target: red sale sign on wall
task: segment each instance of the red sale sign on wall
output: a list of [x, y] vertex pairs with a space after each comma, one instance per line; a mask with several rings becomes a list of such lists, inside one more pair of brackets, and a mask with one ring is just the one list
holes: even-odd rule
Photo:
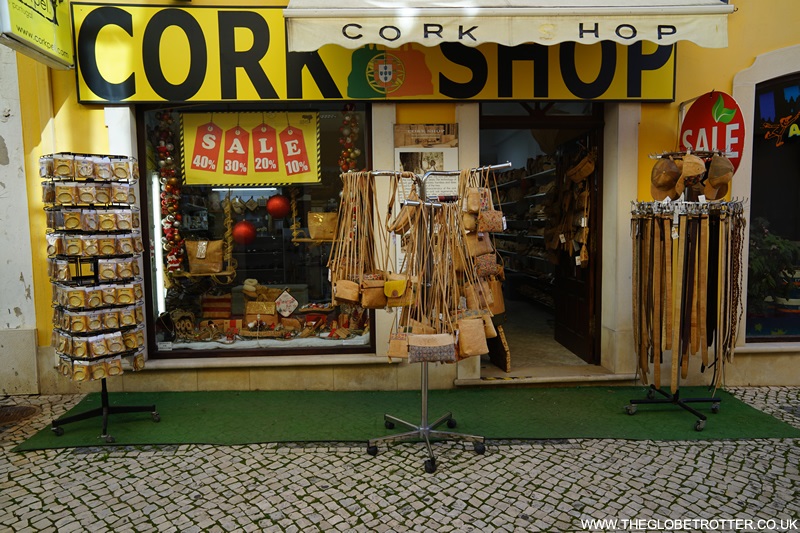
[[680, 136], [681, 150], [702, 151], [721, 151], [726, 153], [734, 167], [734, 171], [738, 168], [745, 140], [745, 125], [741, 110], [735, 100], [728, 94], [716, 90], [703, 95], [696, 99], [687, 112], [681, 125]]
[[319, 161], [319, 115], [315, 112], [297, 112], [265, 113], [214, 113], [212, 121], [209, 113], [182, 113], [181, 118], [185, 182], [190, 185], [241, 186], [245, 185], [256, 186], [288, 185], [303, 183], [318, 183], [321, 179]]

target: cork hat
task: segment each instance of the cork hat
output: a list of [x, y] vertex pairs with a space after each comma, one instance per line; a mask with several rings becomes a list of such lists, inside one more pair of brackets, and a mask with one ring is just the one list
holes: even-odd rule
[[731, 161], [725, 156], [715, 153], [712, 157], [704, 187], [704, 194], [708, 200], [717, 200], [722, 198], [727, 194], [730, 182], [734, 172], [734, 167]]
[[701, 183], [706, 171], [705, 162], [700, 157], [687, 153], [682, 159], [681, 173], [676, 186], [677, 195], [682, 195], [686, 187], [693, 187]]
[[676, 191], [676, 185], [681, 173], [676, 164], [672, 159], [666, 158], [661, 158], [656, 161], [651, 172], [651, 194], [656, 201], [662, 201], [669, 196], [673, 200], [677, 199], [679, 195]]

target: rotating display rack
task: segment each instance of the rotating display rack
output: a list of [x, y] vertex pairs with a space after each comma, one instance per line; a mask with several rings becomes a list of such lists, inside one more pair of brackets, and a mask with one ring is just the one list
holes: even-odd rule
[[[425, 195], [426, 180], [432, 176], [459, 176], [464, 171], [431, 171], [422, 176], [410, 175], [414, 185], [415, 194], [403, 199], [403, 205], [417, 208], [419, 216], [411, 217], [409, 233], [426, 237], [417, 241], [407, 253], [421, 257], [419, 266], [412, 277], [417, 277], [415, 289], [427, 297], [419, 296], [420, 305], [402, 308], [398, 313], [406, 317], [413, 316], [416, 320], [407, 318], [405, 322], [418, 324], [409, 331], [423, 331], [435, 324], [436, 320], [432, 319], [425, 325], [426, 319], [443, 315], [437, 309], [426, 309], [435, 298], [427, 299], [428, 293], [435, 293], [435, 264], [440, 262], [435, 253], [426, 255], [422, 250], [430, 244], [430, 240], [446, 226], [437, 219], [434, 212], [448, 202], [455, 206], [461, 205], [459, 196], [447, 197]], [[384, 425], [388, 430], [400, 426], [408, 430], [398, 434], [368, 440], [367, 452], [373, 456], [377, 455], [379, 445], [420, 440], [425, 443], [428, 457], [423, 464], [427, 473], [435, 473], [437, 465], [430, 440], [464, 441], [473, 443], [474, 451], [478, 454], [485, 453], [485, 437], [436, 429], [445, 424], [453, 430], [458, 424], [450, 411], [430, 422], [428, 413], [429, 385], [429, 364], [442, 361], [440, 354], [432, 355], [432, 359], [419, 359], [421, 366], [421, 415], [419, 423], [413, 423], [389, 414], [384, 414]], [[510, 168], [510, 163], [473, 169], [473, 172]], [[372, 175], [386, 175], [399, 177], [397, 173], [376, 171]], [[439, 300], [437, 305], [446, 305], [443, 300]], [[455, 332], [445, 327], [442, 331]], [[454, 210], [460, 213], [460, 207]], [[401, 332], [398, 337], [405, 335]]]
[[[710, 389], [715, 390], [722, 382], [725, 364], [732, 361], [738, 325], [743, 311], [742, 292], [742, 251], [745, 223], [742, 201], [690, 202], [678, 201], [673, 202], [641, 202], [632, 204], [631, 234], [633, 241], [633, 327], [639, 371], [646, 385], [652, 368], [652, 380], [646, 399], [632, 399], [626, 407], [628, 414], [635, 414], [638, 405], [671, 403], [691, 413], [697, 418], [694, 428], [699, 432], [705, 427], [706, 416], [687, 404], [700, 402], [710, 403], [712, 414], [719, 411], [721, 399], [713, 396], [705, 398], [681, 398], [680, 382], [688, 376], [690, 358], [700, 358], [701, 372], [710, 369], [712, 373]], [[661, 390], [663, 356], [665, 351], [671, 351], [670, 391]]]
[[138, 175], [138, 165], [135, 159], [126, 157], [58, 153], [40, 158], [40, 174], [46, 214], [48, 269], [52, 285], [53, 323], [52, 345], [59, 359], [58, 372], [76, 382], [101, 381], [101, 407], [52, 421], [51, 428], [56, 435], [63, 435], [65, 424], [98, 416], [102, 417], [102, 439], [110, 443], [115, 440], [107, 431], [109, 415], [126, 412], [149, 412], [156, 423], [161, 419], [155, 406], [111, 406], [109, 402], [106, 379], [124, 373], [123, 359], [136, 372], [145, 365], [144, 287], [140, 274], [140, 256], [144, 249], [140, 229], [140, 218], [136, 202], [135, 185]]

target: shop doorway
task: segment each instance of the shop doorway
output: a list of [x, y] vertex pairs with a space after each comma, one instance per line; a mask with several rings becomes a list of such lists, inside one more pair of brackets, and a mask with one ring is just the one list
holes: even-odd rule
[[492, 378], [537, 376], [553, 367], [580, 366], [599, 364], [599, 340], [597, 336], [600, 305], [600, 257], [602, 169], [602, 105], [593, 103], [517, 102], [481, 104], [480, 161], [489, 164], [511, 162], [513, 170], [498, 174], [495, 195], [507, 219], [507, 230], [494, 235], [495, 246], [505, 269], [504, 293], [506, 312], [496, 317], [496, 323], [503, 326], [506, 342], [492, 342], [492, 353], [481, 361], [481, 376]]

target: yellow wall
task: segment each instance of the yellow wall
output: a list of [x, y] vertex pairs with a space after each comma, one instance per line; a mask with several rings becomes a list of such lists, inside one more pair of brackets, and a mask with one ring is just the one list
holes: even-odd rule
[[[769, 51], [800, 44], [800, 2], [793, 0], [730, 0], [737, 10], [728, 17], [729, 37], [728, 47], [723, 49], [705, 49], [688, 42], [682, 42], [678, 44], [676, 83], [676, 101], [672, 104], [643, 104], [639, 138], [639, 176], [638, 199], [644, 201], [652, 200], [649, 189], [650, 173], [653, 162], [647, 155], [676, 149], [678, 145], [678, 113], [680, 103], [716, 89], [732, 95], [734, 75], [751, 66], [755, 57]], [[745, 143], [752, 139], [753, 132], [746, 129]], [[745, 124], [750, 127], [752, 117], [745, 117]], [[749, 176], [736, 175], [734, 179], [749, 179]]]
[[396, 110], [396, 124], [451, 124], [456, 122], [456, 108], [455, 104], [442, 103], [430, 104], [412, 103], [398, 102]]
[[25, 149], [32, 247], [32, 261], [38, 336], [39, 345], [49, 345], [52, 327], [49, 319], [52, 315], [50, 282], [47, 271], [47, 256], [44, 244], [45, 226], [45, 215], [41, 198], [41, 186], [38, 177], [38, 160], [41, 155], [56, 152], [108, 153], [108, 137], [104, 122], [104, 108], [79, 105], [76, 96], [74, 71], [51, 70], [22, 55], [17, 53], [21, 109], [23, 128], [23, 141]]
[[[797, 30], [800, 26], [800, 3], [795, 0], [732, 0], [738, 10], [729, 17], [729, 46], [725, 49], [704, 49], [687, 42], [679, 43], [676, 80], [676, 103], [643, 104], [639, 138], [638, 199], [649, 200], [649, 176], [652, 162], [647, 155], [677, 148], [678, 104], [714, 89], [731, 93], [733, 78], [737, 72], [750, 66], [757, 55], [798, 43]], [[40, 155], [57, 151], [105, 153], [109, 150], [103, 107], [78, 105], [75, 88], [75, 75], [73, 71], [51, 71], [18, 53], [23, 130], [29, 188], [35, 294], [40, 345], [49, 345], [51, 329], [48, 318], [50, 314], [50, 288], [46, 270], [46, 258], [43, 237], [45, 228], [38, 174], [38, 159]], [[404, 104], [397, 107], [397, 123], [427, 122], [455, 123], [455, 104]], [[280, 1], [242, 0], [237, 5], [281, 5]], [[196, 5], [214, 4], [207, 0], [197, 0]]]

